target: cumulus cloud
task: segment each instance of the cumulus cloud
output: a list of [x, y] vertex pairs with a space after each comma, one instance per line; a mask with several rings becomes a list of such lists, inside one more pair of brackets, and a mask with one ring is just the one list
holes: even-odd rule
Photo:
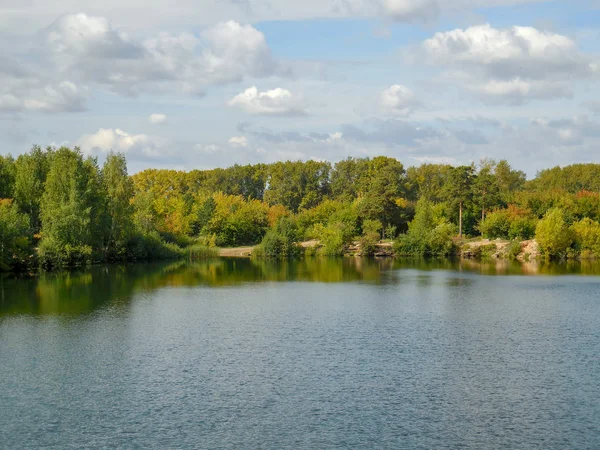
[[419, 104], [413, 91], [406, 87], [405, 86], [396, 84], [391, 86], [383, 91], [380, 96], [380, 102], [385, 112], [395, 114], [401, 116], [409, 116]]
[[53, 52], [70, 56], [82, 56], [105, 59], [122, 59], [137, 58], [141, 56], [143, 51], [141, 47], [130, 40], [126, 34], [113, 29], [107, 19], [102, 17], [94, 17], [81, 13], [59, 17], [46, 31], [46, 40]]
[[429, 63], [443, 67], [448, 70], [446, 78], [451, 79], [486, 100], [516, 104], [520, 104], [532, 99], [544, 99], [570, 96], [572, 90], [570, 86], [572, 79], [594, 76], [596, 63], [578, 49], [574, 41], [566, 36], [529, 27], [516, 26], [506, 29], [498, 29], [486, 24], [444, 32], [438, 32], [431, 38], [424, 41], [419, 50], [418, 56], [423, 55]]
[[232, 147], [247, 147], [248, 145], [248, 139], [244, 136], [234, 136], [236, 137], [231, 137], [228, 141], [229, 145]]
[[41, 80], [34, 79], [26, 80], [8, 80], [0, 77], [0, 111], [16, 112], [23, 111], [32, 111], [49, 113], [64, 112], [75, 112], [85, 110], [88, 97], [88, 91], [69, 81], [64, 81], [59, 83], [43, 85]]
[[150, 115], [148, 119], [150, 123], [155, 124], [163, 124], [167, 122], [167, 117], [165, 114], [155, 113]]
[[93, 82], [105, 85], [117, 92], [133, 94], [146, 90], [201, 94], [206, 85], [239, 82], [248, 76], [263, 77], [276, 73], [279, 69], [272, 56], [263, 34], [250, 25], [243, 25], [234, 21], [221, 22], [207, 29], [199, 36], [188, 33], [174, 34], [162, 33], [144, 40], [136, 40], [114, 28], [106, 18], [89, 16], [82, 13], [60, 17], [45, 31], [45, 42], [55, 60], [56, 69], [75, 74], [87, 82]]
[[281, 88], [260, 92], [256, 86], [253, 86], [232, 98], [228, 103], [229, 106], [239, 107], [251, 114], [259, 115], [282, 116], [294, 116], [306, 114], [303, 103], [301, 98], [292, 94], [289, 90]]
[[145, 134], [131, 134], [120, 129], [106, 129], [102, 128], [92, 134], [82, 136], [76, 143], [83, 151], [89, 154], [102, 154], [111, 151], [120, 152], [126, 154], [128, 158], [136, 159], [140, 157], [148, 158], [151, 160], [166, 157], [165, 141], [159, 138], [155, 138]]

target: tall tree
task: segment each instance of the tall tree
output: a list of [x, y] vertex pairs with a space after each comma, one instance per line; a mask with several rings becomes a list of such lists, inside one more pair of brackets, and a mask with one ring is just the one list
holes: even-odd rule
[[13, 198], [14, 194], [15, 168], [15, 163], [13, 157], [9, 155], [7, 156], [0, 155], [0, 199], [6, 199]]
[[28, 231], [29, 225], [27, 216], [19, 212], [18, 207], [8, 199], [4, 199], [0, 201], [0, 270], [9, 270], [23, 261], [27, 253], [30, 249], [30, 240]]
[[483, 160], [480, 165], [479, 171], [474, 179], [473, 186], [475, 197], [475, 202], [478, 206], [481, 213], [481, 224], [485, 221], [486, 212], [495, 206], [499, 206], [499, 190], [496, 177], [494, 173], [495, 162], [491, 160]]
[[361, 178], [359, 185], [361, 200], [359, 209], [361, 214], [365, 219], [378, 220], [383, 224], [384, 228], [391, 226], [404, 227], [408, 219], [405, 206], [406, 186], [405, 170], [402, 163], [393, 158], [381, 156], [368, 161], [368, 168]]
[[106, 194], [106, 207], [108, 226], [105, 239], [104, 248], [105, 257], [123, 259], [125, 255], [127, 242], [133, 233], [133, 206], [131, 202], [134, 194], [133, 181], [128, 177], [126, 159], [122, 154], [115, 154], [110, 152], [104, 164], [102, 171], [102, 182], [104, 190]]
[[41, 224], [40, 215], [40, 205], [49, 168], [50, 160], [53, 152], [50, 148], [44, 151], [38, 146], [34, 146], [30, 153], [21, 155], [17, 159], [15, 165], [15, 199], [22, 211], [29, 215], [32, 229], [36, 233], [40, 231]]
[[84, 160], [81, 152], [77, 147], [73, 150], [63, 147], [56, 151], [52, 158], [41, 203], [42, 239], [40, 250], [43, 257], [47, 257], [49, 264], [62, 263], [66, 254], [67, 264], [86, 258], [90, 258], [93, 250], [100, 247], [103, 237], [102, 232], [104, 207], [99, 170], [96, 160], [89, 158]]
[[459, 216], [458, 222], [459, 228], [459, 237], [462, 238], [463, 234], [463, 215], [465, 206], [471, 203], [473, 194], [474, 169], [473, 165], [469, 166], [460, 166], [452, 168], [449, 172], [449, 175], [445, 187], [446, 201], [454, 208], [458, 208]]
[[524, 172], [512, 169], [509, 163], [505, 160], [501, 160], [495, 165], [494, 172], [502, 201], [506, 204], [510, 202], [514, 193], [523, 189], [526, 182], [526, 176]]

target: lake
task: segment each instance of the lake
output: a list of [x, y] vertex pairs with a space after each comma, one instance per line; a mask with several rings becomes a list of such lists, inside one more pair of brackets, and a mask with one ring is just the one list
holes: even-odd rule
[[550, 265], [432, 261], [344, 259], [309, 259], [282, 263], [233, 259], [200, 262], [97, 267], [78, 272], [27, 277], [4, 276], [0, 280], [0, 448], [200, 448], [204, 449], [455, 448], [583, 449], [600, 447], [600, 270], [596, 264]]

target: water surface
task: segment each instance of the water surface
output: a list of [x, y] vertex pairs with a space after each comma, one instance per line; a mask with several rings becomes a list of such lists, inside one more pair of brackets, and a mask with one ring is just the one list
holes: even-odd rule
[[506, 263], [376, 261], [356, 259], [311, 259], [282, 263], [224, 260], [191, 264], [108, 266], [74, 273], [0, 279], [0, 448], [320, 448], [597, 448], [600, 437], [600, 283], [595, 266], [518, 266]]

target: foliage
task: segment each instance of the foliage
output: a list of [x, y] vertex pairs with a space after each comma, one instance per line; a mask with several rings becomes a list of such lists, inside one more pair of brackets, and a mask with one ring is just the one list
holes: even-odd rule
[[29, 216], [32, 228], [35, 233], [39, 232], [41, 227], [40, 210], [41, 199], [44, 193], [44, 189], [47, 175], [49, 170], [49, 165], [53, 152], [51, 148], [44, 151], [35, 145], [29, 154], [20, 155], [15, 162], [15, 174], [14, 197], [21, 210]]
[[[600, 164], [582, 164], [541, 171], [534, 180], [526, 181], [524, 173], [513, 169], [507, 161], [483, 160], [478, 167], [428, 164], [406, 169], [401, 162], [391, 157], [349, 158], [333, 165], [320, 161], [294, 161], [229, 167], [221, 169], [183, 171], [148, 169], [129, 177], [124, 155], [108, 154], [100, 169], [97, 159], [84, 156], [78, 148], [36, 148], [16, 158], [0, 156], [0, 198], [9, 199], [0, 206], [3, 247], [2, 269], [7, 270], [34, 265], [37, 260], [44, 267], [62, 267], [117, 260], [130, 261], [182, 257], [207, 257], [215, 252], [212, 247], [262, 244], [257, 252], [279, 257], [299, 253], [298, 241], [316, 238], [321, 244], [304, 252], [340, 256], [358, 239], [364, 255], [374, 254], [379, 238], [395, 239], [394, 248], [397, 254], [424, 255], [453, 255], [456, 235], [472, 236], [481, 233], [487, 237], [517, 240], [538, 237], [543, 252], [549, 257], [563, 257], [567, 255], [598, 256], [597, 225], [600, 219]], [[510, 243], [509, 254], [517, 251], [517, 244]]]
[[297, 243], [298, 237], [297, 227], [293, 220], [284, 216], [279, 219], [273, 228], [268, 231], [264, 237], [260, 246], [256, 248], [253, 254], [255, 256], [273, 258], [285, 258], [295, 256], [300, 253], [300, 248]]
[[354, 228], [346, 222], [340, 221], [335, 222], [331, 222], [326, 226], [319, 224], [315, 225], [314, 229], [315, 237], [320, 241], [321, 246], [318, 250], [318, 254], [326, 256], [340, 256], [344, 254], [354, 235]]
[[46, 266], [80, 265], [91, 261], [93, 249], [99, 249], [105, 231], [104, 212], [104, 201], [99, 172], [96, 161], [89, 158], [84, 160], [79, 149], [71, 150], [67, 148], [60, 148], [52, 158], [41, 202], [42, 240], [39, 251], [42, 263]]
[[109, 260], [122, 260], [126, 259], [127, 242], [134, 233], [133, 214], [133, 207], [131, 202], [134, 192], [133, 184], [127, 173], [126, 161], [124, 156], [110, 153], [107, 158], [102, 170], [102, 179], [103, 187], [106, 197], [107, 229], [104, 244], [105, 258]]
[[360, 239], [361, 252], [363, 256], [371, 256], [375, 253], [377, 244], [379, 240], [383, 226], [380, 221], [374, 220], [367, 220], [363, 222], [362, 227], [363, 233]]
[[436, 221], [434, 214], [434, 209], [432, 203], [423, 196], [417, 203], [415, 216], [413, 220], [409, 225], [409, 229], [407, 233], [399, 238], [394, 245], [394, 252], [399, 255], [424, 256], [432, 255], [439, 256], [446, 256], [454, 253], [454, 247], [453, 238], [456, 233], [456, 227], [444, 221]]
[[31, 253], [32, 249], [30, 243], [29, 232], [29, 220], [27, 216], [19, 211], [18, 207], [10, 200], [0, 200], [0, 270], [4, 271], [27, 265], [27, 258]]
[[242, 196], [235, 196], [218, 193], [214, 195], [215, 207], [213, 214], [210, 220], [204, 228], [205, 233], [216, 235], [216, 244], [219, 246], [233, 246], [255, 244], [261, 241], [268, 229], [268, 215], [269, 207], [263, 202], [256, 200], [250, 200], [246, 201]]
[[484, 221], [479, 224], [479, 230], [484, 237], [492, 239], [531, 239], [535, 233], [536, 219], [531, 216], [528, 211], [511, 205], [505, 209], [500, 209], [493, 211], [487, 215]]
[[600, 223], [589, 218], [585, 218], [575, 223], [571, 226], [571, 230], [574, 236], [575, 246], [579, 253], [588, 257], [592, 257], [596, 258], [600, 257]]
[[564, 212], [558, 208], [552, 208], [538, 223], [535, 236], [542, 252], [549, 258], [561, 258], [565, 257], [569, 248], [573, 242], [573, 235], [565, 219]]

